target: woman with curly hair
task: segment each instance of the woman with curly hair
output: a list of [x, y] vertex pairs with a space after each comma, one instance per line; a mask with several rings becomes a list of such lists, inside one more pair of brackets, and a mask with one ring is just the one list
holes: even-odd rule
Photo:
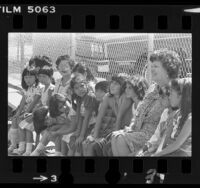
[[154, 133], [160, 120], [161, 115], [165, 108], [167, 108], [169, 104], [168, 98], [166, 94], [166, 87], [171, 80], [178, 77], [179, 68], [180, 64], [180, 60], [179, 56], [175, 52], [166, 49], [162, 50], [156, 51], [150, 56], [151, 66], [151, 73], [153, 82], [149, 88], [143, 100], [137, 107], [135, 115], [134, 121], [132, 121], [131, 130], [126, 130], [115, 132], [111, 137], [116, 141], [112, 141], [112, 143], [115, 142], [115, 150], [117, 150], [117, 153], [113, 153], [118, 156], [127, 156], [131, 153], [134, 155], [140, 150], [151, 137]]

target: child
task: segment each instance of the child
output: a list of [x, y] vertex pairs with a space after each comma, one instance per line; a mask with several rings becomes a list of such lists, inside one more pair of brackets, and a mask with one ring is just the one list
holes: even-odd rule
[[[42, 153], [44, 152], [45, 147], [49, 142], [50, 141], [54, 141], [56, 145], [57, 138], [51, 134], [53, 133], [51, 132], [56, 131], [63, 127], [61, 126], [66, 126], [68, 125], [70, 120], [69, 120], [68, 116], [70, 108], [69, 109], [69, 104], [63, 94], [54, 94], [54, 95], [50, 97], [49, 104], [49, 116], [46, 118], [45, 123], [48, 127], [45, 131], [40, 142], [37, 146], [35, 150], [31, 153], [31, 156], [38, 156]], [[56, 151], [56, 155], [60, 155], [61, 154], [60, 151]], [[56, 149], [59, 147], [57, 144], [56, 147]]]
[[[103, 99], [106, 93], [108, 93], [109, 86], [109, 82], [107, 81], [102, 81], [98, 82], [95, 86], [95, 93], [97, 101], [99, 101], [100, 102], [98, 110], [99, 111], [101, 107], [101, 105], [103, 101]], [[92, 136], [94, 131], [94, 128], [91, 132], [91, 133], [83, 143], [83, 155], [86, 156], [87, 156], [90, 151], [91, 144], [90, 140], [92, 140]]]
[[53, 74], [53, 70], [52, 68], [48, 66], [44, 66], [43, 68], [39, 69], [38, 74], [38, 78], [40, 83], [44, 85], [43, 89], [42, 87], [41, 98], [41, 105], [44, 106], [48, 105], [50, 97], [51, 97], [54, 90], [54, 86], [55, 87], [51, 82]]
[[[108, 143], [110, 143], [110, 136], [112, 132], [112, 131], [121, 126], [123, 127], [125, 125], [129, 124], [130, 120], [131, 120], [132, 114], [131, 110], [132, 102], [130, 99], [127, 99], [124, 93], [125, 89], [125, 78], [119, 75], [114, 75], [111, 79], [111, 80], [109, 88], [109, 93], [106, 94], [101, 105], [97, 118], [94, 130], [92, 137], [89, 137], [90, 141], [92, 142], [89, 150], [88, 151], [87, 156], [103, 156], [104, 154], [104, 150]], [[110, 152], [110, 148], [108, 152], [109, 154]]]
[[13, 118], [12, 125], [10, 130], [11, 140], [11, 145], [8, 149], [8, 152], [13, 152], [20, 155], [24, 153], [25, 152], [26, 154], [30, 152], [32, 148], [33, 136], [31, 131], [32, 127], [30, 124], [27, 128], [28, 129], [19, 129], [19, 140], [19, 148], [15, 149], [17, 144], [16, 139], [17, 139], [18, 131], [18, 126], [21, 121], [26, 117], [28, 113], [32, 112], [33, 109], [38, 102], [39, 102], [41, 94], [41, 88], [38, 84], [38, 80], [36, 76], [37, 71], [33, 68], [27, 67], [23, 70], [22, 75], [22, 79], [23, 97], [20, 103], [20, 105], [17, 111], [15, 116]]
[[47, 127], [46, 123], [45, 122], [47, 118], [48, 110], [48, 106], [42, 106], [38, 108], [33, 112], [33, 121], [34, 129], [36, 133], [36, 146], [38, 145], [40, 137], [40, 133], [46, 129]]
[[78, 75], [74, 77], [73, 77], [70, 83], [71, 88], [74, 94], [74, 99], [77, 105], [76, 111], [77, 117], [77, 128], [70, 138], [68, 156], [78, 156], [82, 155], [82, 143], [87, 135], [89, 134], [92, 129], [94, 125], [96, 120], [95, 118], [97, 113], [98, 107], [98, 103], [95, 95], [88, 85], [87, 81], [82, 77], [82, 76]]
[[191, 101], [192, 83], [191, 78], [184, 78], [172, 80], [170, 84], [171, 88], [169, 96], [170, 108], [166, 109], [163, 113], [159, 124], [154, 134], [143, 149], [143, 150], [139, 152], [138, 156], [191, 156], [191, 120], [192, 116], [191, 107]]
[[[124, 128], [127, 130], [132, 128], [132, 122], [133, 124], [135, 117], [136, 109], [138, 105], [143, 99], [148, 88], [149, 87], [147, 82], [144, 78], [137, 76], [133, 76], [127, 80], [126, 84], [126, 88], [125, 93], [126, 93], [126, 97], [131, 99], [133, 101], [132, 110], [132, 120], [129, 126]], [[112, 137], [111, 144], [113, 156], [120, 156], [120, 151], [118, 151], [118, 147], [115, 146], [119, 143], [117, 143], [117, 134], [120, 132], [119, 131], [113, 132]]]
[[56, 65], [57, 69], [62, 76], [62, 78], [57, 80], [56, 81], [54, 92], [53, 94], [58, 93], [62, 94], [63, 95], [69, 100], [71, 101], [71, 93], [69, 89], [69, 87], [71, 76], [72, 70], [74, 66], [75, 63], [74, 62], [68, 55], [62, 55], [64, 56], [59, 56], [56, 61]]

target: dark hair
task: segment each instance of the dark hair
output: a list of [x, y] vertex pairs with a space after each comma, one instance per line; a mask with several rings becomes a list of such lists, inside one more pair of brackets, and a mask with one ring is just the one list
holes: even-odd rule
[[44, 74], [50, 77], [50, 79], [53, 75], [53, 68], [52, 67], [44, 66], [46, 67], [42, 67], [40, 70], [39, 68], [38, 75], [40, 74]]
[[88, 92], [93, 90], [91, 89], [93, 88], [90, 88], [87, 81], [84, 77], [80, 75], [75, 75], [77, 76], [72, 77], [70, 83], [70, 88], [72, 91], [71, 100], [73, 109], [76, 111], [77, 107], [77, 103], [81, 101], [81, 97], [75, 94], [77, 93], [74, 93], [74, 86], [78, 83], [85, 83], [87, 86]]
[[165, 49], [161, 49], [161, 50], [156, 51], [152, 54], [150, 56], [150, 61], [152, 62], [157, 61], [161, 62], [161, 63], [163, 67], [167, 72], [168, 75], [170, 79], [174, 79], [178, 77], [179, 71], [179, 69], [181, 62], [179, 55], [176, 52]]
[[138, 76], [134, 76], [130, 77], [127, 81], [127, 83], [131, 84], [133, 88], [133, 89], [137, 96], [139, 100], [143, 100], [144, 97], [148, 88], [149, 88], [149, 85], [147, 81], [144, 77]]
[[180, 128], [182, 128], [184, 124], [188, 117], [188, 116], [192, 111], [192, 79], [190, 78], [183, 78], [179, 79], [175, 79], [171, 81], [171, 88], [177, 91], [181, 96], [181, 103], [180, 107], [181, 117], [179, 124]]
[[74, 60], [71, 59], [69, 55], [61, 55], [63, 56], [59, 56], [56, 61], [56, 66], [58, 70], [58, 67], [61, 62], [62, 61], [67, 60], [68, 63], [71, 69], [72, 70], [75, 64]]
[[73, 91], [75, 84], [82, 82], [86, 83], [87, 84], [88, 84], [86, 79], [82, 76], [80, 75], [75, 75], [77, 76], [73, 76], [71, 79], [70, 83], [70, 87], [72, 90]]
[[33, 57], [29, 60], [29, 66], [33, 66], [41, 68], [44, 66], [50, 66], [51, 68], [52, 64], [52, 60], [48, 57], [46, 56], [42, 56], [38, 55]]
[[88, 67], [86, 67], [84, 63], [78, 62], [80, 63], [77, 63], [74, 67], [72, 71], [72, 73], [77, 72], [83, 74], [87, 73], [86, 79], [88, 80], [86, 81], [95, 81], [95, 79], [93, 75]]
[[[110, 83], [110, 85], [112, 81], [115, 81], [120, 84], [121, 88], [120, 90], [120, 94], [121, 96], [124, 92], [126, 87], [126, 78], [124, 76], [120, 76], [120, 74], [116, 75], [113, 75], [111, 78]], [[114, 96], [110, 93], [110, 86], [109, 88], [109, 92], [110, 96]]]
[[47, 128], [45, 125], [45, 119], [48, 113], [48, 106], [43, 106], [41, 107], [40, 107], [33, 112], [33, 122], [34, 128], [37, 134], [40, 134], [43, 130]]
[[52, 95], [49, 100], [49, 113], [52, 118], [54, 118], [62, 114], [63, 113], [59, 111], [59, 104], [62, 103], [63, 105], [66, 103], [66, 99], [65, 96], [59, 93], [55, 93], [57, 94]]
[[38, 84], [38, 80], [36, 74], [37, 76], [37, 70], [35, 68], [31, 68], [28, 66], [26, 67], [25, 67], [22, 73], [21, 81], [21, 85], [24, 90], [27, 90], [28, 89], [28, 85], [26, 83], [24, 79], [24, 77], [28, 75], [33, 76], [35, 76], [36, 87]]
[[108, 92], [109, 88], [109, 82], [107, 81], [102, 81], [98, 82], [95, 86], [95, 90], [100, 90], [106, 93]]

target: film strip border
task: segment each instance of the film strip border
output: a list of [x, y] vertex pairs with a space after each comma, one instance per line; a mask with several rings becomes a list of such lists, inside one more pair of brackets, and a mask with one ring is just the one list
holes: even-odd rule
[[[176, 7], [170, 6], [138, 6], [140, 5], [132, 6], [125, 5], [105, 6], [101, 5], [97, 6], [87, 5], [81, 7], [75, 6], [56, 6], [19, 6], [21, 14], [15, 12], [13, 7], [0, 6], [3, 11], [0, 14], [1, 15], [6, 15], [5, 23], [2, 22], [2, 26], [6, 26], [10, 31], [20, 32], [21, 30], [26, 31], [35, 31], [40, 32], [47, 31], [51, 30], [52, 32], [61, 31], [66, 32], [70, 31], [89, 32], [125, 32], [129, 31], [136, 32], [167, 32], [171, 31], [176, 32], [190, 32], [192, 28], [192, 22], [191, 15], [184, 11], [186, 8], [183, 6]], [[6, 14], [6, 10], [11, 12], [10, 14]], [[31, 7], [31, 13], [27, 7]], [[52, 9], [56, 12], [50, 13]]]
[[134, 159], [126, 158], [86, 158], [61, 158], [63, 159], [55, 158], [51, 159], [47, 158], [37, 158], [33, 159], [27, 158], [16, 158], [11, 160], [9, 177], [12, 181], [21, 183], [24, 182], [37, 182], [32, 178], [36, 177], [41, 176], [48, 178], [44, 183], [111, 183], [146, 183], [147, 177], [149, 172], [155, 172], [158, 174], [162, 174], [168, 179], [162, 179], [168, 183], [179, 183], [183, 182], [183, 179], [186, 178], [192, 174], [192, 167], [191, 160], [186, 158], [177, 160], [171, 159], [154, 159], [146, 158], [145, 160], [142, 158], [132, 158]]
[[[184, 6], [176, 7], [166, 6], [161, 7], [141, 6], [111, 6], [110, 7], [104, 6], [97, 7], [93, 6], [88, 6], [83, 9], [70, 6], [58, 7], [57, 13], [53, 15], [49, 14], [48, 15], [37, 13], [31, 15], [26, 13], [22, 15], [6, 15], [4, 19], [0, 22], [0, 28], [4, 28], [2, 33], [13, 32], [73, 32], [159, 32], [191, 32], [197, 36], [200, 30], [195, 28], [198, 23], [198, 18], [194, 18], [193, 15], [189, 15], [183, 11], [186, 8]], [[138, 159], [122, 158], [73, 158], [64, 158], [60, 159], [56, 158], [11, 158], [0, 156], [3, 162], [1, 166], [5, 170], [6, 178], [2, 181], [9, 182], [34, 182], [33, 177], [38, 175], [42, 175], [54, 178], [45, 182], [60, 183], [65, 182], [72, 183], [145, 183], [146, 172], [150, 169], [156, 169], [158, 173], [169, 174], [168, 183], [174, 183], [192, 182], [193, 169], [196, 169], [195, 164], [191, 158], [186, 159], [176, 158], [159, 159], [153, 158], [149, 159], [145, 158]], [[193, 49], [194, 54], [198, 54], [198, 49]], [[193, 143], [194, 148], [198, 145]], [[194, 132], [194, 136], [199, 132]], [[1, 19], [5, 16], [0, 15]], [[3, 132], [8, 130], [6, 128]], [[54, 181], [56, 176], [56, 181]]]

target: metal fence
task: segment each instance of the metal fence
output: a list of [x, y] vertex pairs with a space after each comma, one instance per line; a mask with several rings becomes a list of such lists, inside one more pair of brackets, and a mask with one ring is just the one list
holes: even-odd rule
[[142, 33], [138, 34], [134, 33], [83, 33], [17, 33], [9, 35], [9, 73], [11, 72], [20, 73], [25, 64], [32, 55], [47, 55], [55, 62], [56, 58], [60, 55], [68, 54], [69, 55], [78, 62], [83, 62], [88, 66], [95, 77], [107, 78], [107, 77], [117, 73], [137, 74], [145, 76], [149, 81], [151, 77], [148, 59], [149, 55], [155, 50], [166, 48], [176, 51], [181, 56], [181, 66], [180, 77], [184, 77], [191, 73], [192, 73], [192, 38], [191, 34], [177, 33], [167, 34], [163, 33], [149, 34]]
[[116, 73], [126, 73], [130, 75], [135, 74], [143, 75], [149, 80], [151, 76], [149, 75], [150, 73], [148, 63], [148, 57], [153, 51], [158, 49], [165, 48], [176, 51], [180, 56], [181, 60], [180, 77], [185, 77], [192, 72], [192, 41], [191, 34], [164, 34], [159, 33], [157, 34], [129, 34], [119, 35], [115, 34], [117, 37], [113, 37], [114, 34], [103, 34], [99, 34], [97, 38], [92, 38], [93, 34], [85, 34], [79, 35], [76, 40], [76, 60], [81, 62], [85, 62], [92, 72], [96, 77], [101, 77], [106, 78], [106, 77]]

